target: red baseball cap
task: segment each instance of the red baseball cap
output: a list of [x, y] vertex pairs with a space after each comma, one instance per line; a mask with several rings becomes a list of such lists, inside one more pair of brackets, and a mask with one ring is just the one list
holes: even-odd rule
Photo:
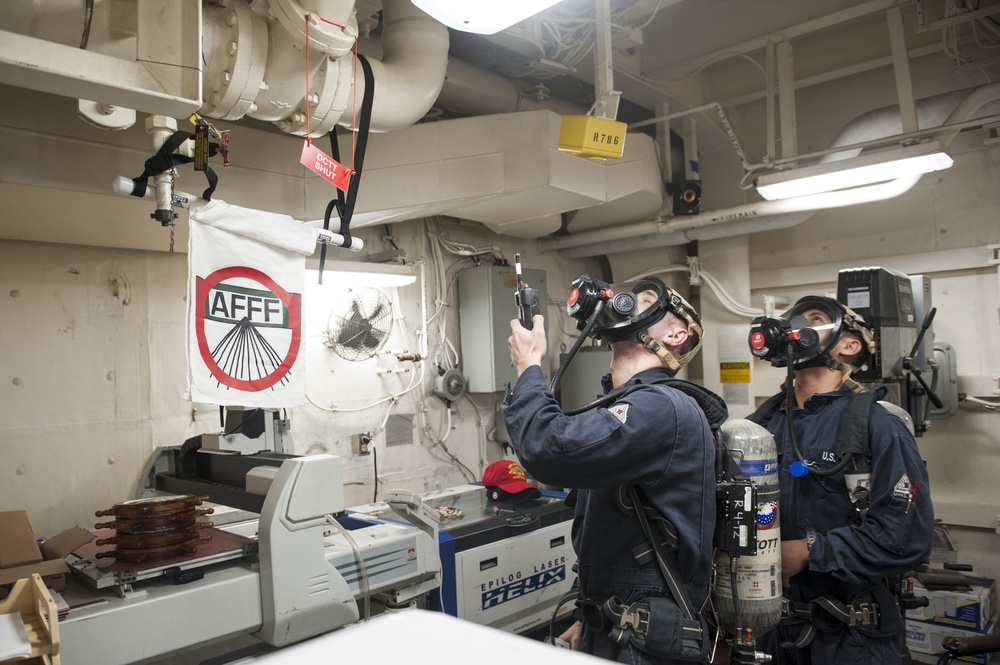
[[526, 473], [521, 465], [511, 460], [500, 460], [490, 464], [484, 471], [482, 482], [485, 487], [495, 487], [511, 495], [533, 490], [538, 491], [535, 487], [526, 481]]

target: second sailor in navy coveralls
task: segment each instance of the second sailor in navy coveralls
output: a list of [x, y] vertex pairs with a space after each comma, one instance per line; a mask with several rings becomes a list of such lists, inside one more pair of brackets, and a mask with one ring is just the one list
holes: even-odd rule
[[[626, 340], [612, 341], [611, 379], [614, 387], [633, 384], [638, 387], [610, 405], [573, 416], [565, 415], [546, 383], [540, 366], [548, 350], [542, 316], [534, 316], [532, 331], [524, 328], [518, 320], [511, 321], [510, 353], [518, 375], [516, 385], [507, 394], [501, 410], [519, 460], [532, 476], [546, 484], [579, 489], [572, 534], [578, 561], [578, 574], [582, 595], [598, 604], [615, 595], [627, 603], [651, 596], [669, 597], [670, 593], [656, 562], [637, 563], [631, 550], [647, 541], [636, 518], [616, 505], [615, 489], [622, 484], [638, 484], [656, 509], [677, 527], [679, 547], [668, 553], [694, 606], [700, 608], [707, 596], [712, 565], [712, 542], [715, 514], [714, 442], [706, 417], [693, 398], [674, 388], [642, 382], [671, 377], [699, 349], [702, 333], [700, 318], [690, 305], [657, 279], [629, 287], [637, 296], [638, 313], [618, 320], [618, 332], [628, 327], [627, 335], [603, 331], [604, 340], [625, 336], [659, 341], [659, 345]], [[561, 636], [571, 647], [621, 663], [667, 663], [672, 661], [655, 658], [626, 643], [623, 647], [613, 642], [598, 618], [578, 621]], [[604, 324], [615, 326], [613, 315]]]
[[[886, 578], [912, 569], [928, 560], [932, 545], [934, 520], [927, 472], [914, 439], [904, 422], [877, 403], [869, 408], [867, 445], [870, 453], [870, 472], [863, 504], [853, 504], [843, 474], [793, 477], [791, 467], [796, 460], [787, 429], [788, 405], [784, 404], [763, 423], [775, 438], [780, 462], [782, 557], [782, 572], [786, 598], [820, 619], [808, 634], [809, 622], [781, 625], [766, 637], [762, 649], [773, 655], [775, 663], [868, 665], [901, 663], [903, 637], [898, 604], [887, 591]], [[783, 318], [789, 321], [801, 316], [818, 333], [819, 350], [828, 350], [793, 364], [795, 403], [792, 419], [801, 457], [821, 469], [832, 467], [838, 456], [837, 436], [843, 414], [855, 391], [848, 386], [849, 369], [859, 366], [874, 350], [874, 340], [861, 318], [832, 299], [812, 296], [801, 299]], [[829, 612], [814, 605], [818, 598], [832, 599], [856, 617], [853, 627], [835, 617], [841, 610]], [[808, 643], [795, 649], [780, 646], [800, 640]]]

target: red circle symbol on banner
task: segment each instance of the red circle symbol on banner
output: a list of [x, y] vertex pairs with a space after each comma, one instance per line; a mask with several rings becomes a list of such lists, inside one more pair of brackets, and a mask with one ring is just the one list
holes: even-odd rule
[[[249, 267], [235, 266], [218, 270], [203, 278], [198, 277], [196, 285], [195, 326], [200, 356], [215, 379], [227, 387], [248, 392], [258, 392], [271, 387], [285, 379], [297, 358], [301, 337], [301, 294], [289, 293], [265, 273]], [[284, 309], [281, 325], [270, 324], [260, 328], [287, 328], [292, 333], [288, 348], [283, 355], [272, 347], [257, 329], [258, 325], [252, 321], [254, 311], [270, 313], [264, 305], [255, 310], [252, 303], [255, 300], [278, 300]], [[234, 317], [235, 305], [228, 309], [222, 304], [225, 317], [218, 318], [215, 311], [209, 312], [209, 298], [213, 291], [238, 294], [232, 299], [241, 298], [249, 302], [244, 308], [248, 313], [237, 321]], [[221, 322], [230, 330], [214, 348], [210, 348], [205, 320]], [[258, 290], [225, 284], [229, 280], [243, 280], [257, 283], [264, 289]], [[228, 353], [224, 366], [219, 364], [217, 357], [222, 349]], [[233, 374], [247, 374], [248, 379]], [[237, 343], [235, 335], [243, 335]], [[241, 352], [245, 358], [236, 357]], [[264, 294], [254, 296], [247, 293]]]

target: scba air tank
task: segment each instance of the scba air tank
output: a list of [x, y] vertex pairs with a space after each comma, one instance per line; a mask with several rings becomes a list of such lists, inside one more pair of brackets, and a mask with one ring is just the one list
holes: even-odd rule
[[780, 554], [779, 496], [780, 490], [776, 447], [773, 436], [763, 427], [744, 419], [731, 419], [722, 425], [721, 432], [726, 448], [739, 460], [742, 452], [741, 469], [744, 475], [753, 480], [757, 487], [756, 516], [757, 553], [732, 559], [727, 551], [719, 550], [715, 558], [715, 582], [713, 601], [723, 628], [731, 634], [739, 634], [742, 629], [751, 628], [757, 637], [777, 626], [782, 606], [782, 592]]

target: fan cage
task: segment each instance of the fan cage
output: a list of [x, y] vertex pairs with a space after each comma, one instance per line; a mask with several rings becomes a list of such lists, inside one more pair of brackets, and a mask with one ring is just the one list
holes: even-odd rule
[[364, 287], [347, 290], [346, 296], [331, 312], [328, 323], [327, 344], [338, 356], [350, 361], [361, 361], [372, 357], [387, 343], [392, 327], [392, 304], [386, 294], [376, 288]]

